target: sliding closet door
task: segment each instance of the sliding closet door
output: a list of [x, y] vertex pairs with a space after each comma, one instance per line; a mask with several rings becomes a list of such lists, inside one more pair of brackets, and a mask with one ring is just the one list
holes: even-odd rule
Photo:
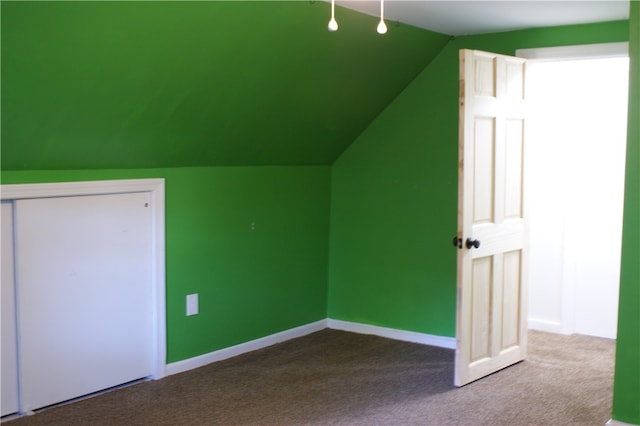
[[18, 282], [18, 308], [23, 411], [29, 411], [151, 375], [153, 371], [153, 338], [152, 237], [152, 219], [149, 193], [121, 194], [20, 200], [15, 203], [17, 244], [16, 255]]
[[15, 413], [19, 410], [18, 401], [18, 379], [17, 356], [17, 345], [15, 313], [14, 261], [13, 250], [13, 211], [11, 202], [1, 202], [0, 222], [1, 228], [0, 232], [1, 242], [0, 254], [1, 260], [1, 277], [0, 281], [1, 289], [1, 389], [1, 416]]

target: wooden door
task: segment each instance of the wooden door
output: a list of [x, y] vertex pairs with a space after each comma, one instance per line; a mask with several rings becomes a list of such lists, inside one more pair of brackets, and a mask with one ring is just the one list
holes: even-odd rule
[[0, 281], [1, 291], [1, 385], [1, 400], [0, 404], [2, 416], [15, 413], [19, 411], [18, 392], [17, 336], [16, 329], [14, 262], [13, 217], [13, 207], [11, 202], [1, 202], [0, 222], [1, 228], [0, 232], [1, 242], [0, 254], [1, 260], [1, 277]]
[[457, 342], [455, 362], [455, 386], [461, 386], [520, 361], [526, 357], [526, 229], [523, 186], [524, 140], [524, 82], [525, 60], [486, 52], [462, 50], [460, 56], [459, 196], [457, 247]]
[[26, 412], [148, 376], [153, 373], [154, 347], [154, 298], [152, 279], [152, 217], [149, 193], [116, 194], [19, 200], [15, 202], [16, 261], [18, 300], [22, 410]]

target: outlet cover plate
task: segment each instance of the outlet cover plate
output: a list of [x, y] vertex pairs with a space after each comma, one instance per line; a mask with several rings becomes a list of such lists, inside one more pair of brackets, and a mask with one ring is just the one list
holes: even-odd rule
[[188, 316], [195, 315], [199, 313], [199, 300], [197, 292], [196, 294], [191, 294], [186, 296], [186, 315]]

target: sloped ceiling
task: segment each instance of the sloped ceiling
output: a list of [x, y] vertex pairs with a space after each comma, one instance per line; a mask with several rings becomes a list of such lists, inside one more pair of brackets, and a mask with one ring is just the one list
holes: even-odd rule
[[326, 2], [2, 2], [2, 165], [3, 170], [42, 169], [140, 168], [224, 165], [296, 165], [331, 164], [362, 131], [447, 43], [448, 36], [396, 23], [384, 37], [375, 33], [376, 18], [345, 9], [340, 10], [340, 31], [330, 34], [326, 28], [330, 7]]
[[[530, 28], [624, 20], [629, 19], [629, 0], [475, 0], [384, 0], [384, 13], [386, 18], [449, 35], [465, 35], [507, 31]], [[375, 16], [380, 15], [380, 0], [336, 0], [337, 4]]]

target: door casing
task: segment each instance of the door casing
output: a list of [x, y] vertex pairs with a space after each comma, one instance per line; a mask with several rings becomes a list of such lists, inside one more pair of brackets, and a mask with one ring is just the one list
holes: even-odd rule
[[152, 379], [160, 379], [166, 376], [166, 306], [165, 279], [165, 184], [164, 179], [137, 179], [129, 180], [94, 181], [74, 182], [0, 185], [0, 197], [1, 201], [91, 195], [120, 194], [142, 192], [148, 192], [150, 196], [152, 223], [152, 252], [151, 259], [153, 298], [153, 315], [154, 333], [153, 340], [154, 354]]

